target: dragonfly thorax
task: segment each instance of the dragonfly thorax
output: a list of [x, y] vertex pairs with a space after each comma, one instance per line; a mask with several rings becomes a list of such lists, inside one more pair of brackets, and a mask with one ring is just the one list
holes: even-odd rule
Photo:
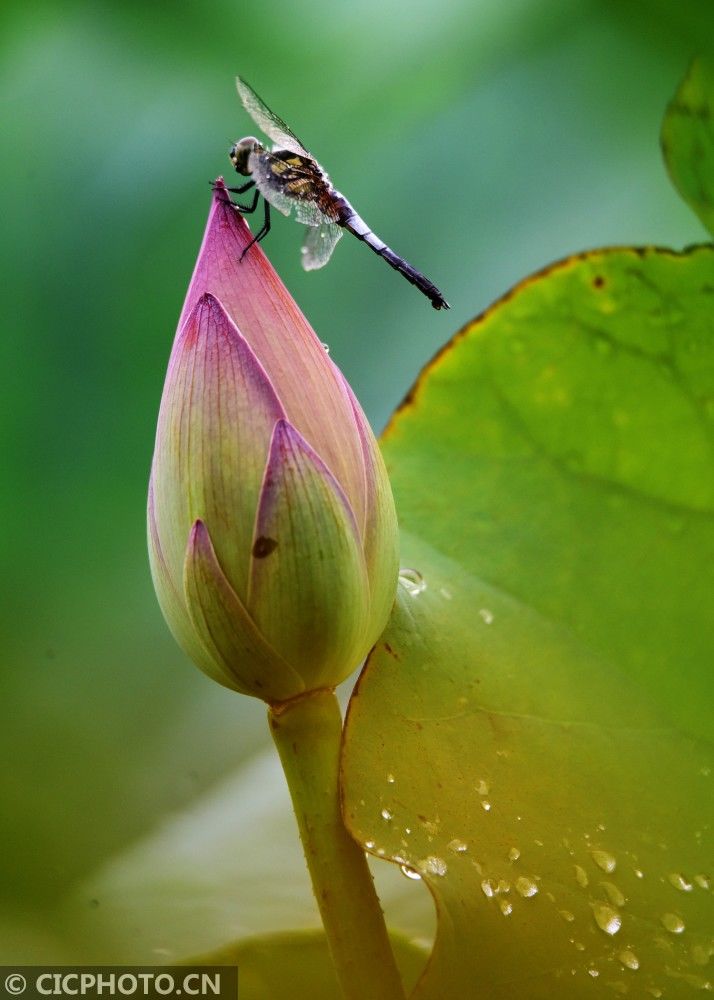
[[246, 176], [250, 175], [252, 171], [249, 166], [249, 157], [252, 152], [261, 150], [265, 147], [254, 137], [246, 137], [233, 144], [229, 152], [229, 156], [234, 167], [238, 173]]

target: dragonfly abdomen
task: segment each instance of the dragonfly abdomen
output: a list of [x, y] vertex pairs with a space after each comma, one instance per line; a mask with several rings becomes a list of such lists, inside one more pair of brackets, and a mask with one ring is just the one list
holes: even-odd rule
[[337, 205], [338, 213], [337, 223], [345, 228], [360, 240], [364, 242], [377, 254], [429, 298], [435, 309], [448, 309], [449, 305], [438, 288], [428, 279], [405, 260], [388, 247], [367, 225], [343, 196], [338, 195], [339, 201]]

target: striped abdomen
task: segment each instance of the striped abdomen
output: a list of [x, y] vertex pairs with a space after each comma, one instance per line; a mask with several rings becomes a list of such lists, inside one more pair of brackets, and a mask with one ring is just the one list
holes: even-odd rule
[[336, 198], [334, 203], [338, 211], [337, 223], [365, 243], [377, 254], [429, 298], [435, 309], [448, 309], [449, 305], [437, 287], [422, 274], [409, 264], [406, 260], [395, 253], [380, 239], [372, 232], [364, 221], [354, 210], [345, 197], [336, 193]]

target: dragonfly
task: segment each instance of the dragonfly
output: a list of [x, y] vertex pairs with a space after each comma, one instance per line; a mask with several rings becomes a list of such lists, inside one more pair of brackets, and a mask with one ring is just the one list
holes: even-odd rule
[[236, 77], [236, 84], [240, 100], [253, 121], [272, 142], [271, 150], [256, 137], [248, 136], [234, 143], [228, 154], [237, 173], [249, 179], [243, 185], [226, 189], [239, 195], [255, 189], [252, 203], [248, 205], [234, 204], [240, 213], [249, 214], [256, 210], [261, 195], [264, 203], [264, 223], [243, 253], [267, 235], [270, 229], [270, 212], [271, 206], [288, 217], [294, 209], [297, 221], [307, 227], [301, 252], [303, 268], [308, 271], [320, 268], [327, 264], [345, 229], [363, 242], [425, 295], [436, 309], [448, 309], [449, 305], [436, 285], [385, 244], [369, 227], [343, 195], [335, 189], [328, 175], [290, 128], [265, 103], [241, 77]]

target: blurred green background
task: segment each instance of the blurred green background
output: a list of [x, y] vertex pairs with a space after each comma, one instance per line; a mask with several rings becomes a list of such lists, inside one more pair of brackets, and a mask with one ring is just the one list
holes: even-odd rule
[[418, 293], [354, 240], [344, 239], [326, 270], [305, 275], [299, 265], [300, 229], [280, 217], [263, 247], [380, 429], [423, 365], [453, 332], [524, 275], [564, 255], [603, 244], [656, 243], [680, 247], [706, 235], [669, 185], [657, 147], [662, 112], [692, 54], [711, 44], [714, 23], [711, 0], [459, 0], [267, 2], [263, 3], [6, 3], [1, 17], [3, 285], [7, 314], [0, 343], [3, 534], [2, 665], [0, 680], [0, 935], [10, 958], [43, 957], [43, 932], [52, 933], [51, 906], [71, 886], [170, 812], [185, 807], [267, 743], [263, 706], [221, 690], [188, 664], [169, 635], [154, 599], [145, 554], [144, 505], [155, 418], [172, 337], [205, 222], [211, 178], [229, 171], [228, 144], [253, 130], [238, 102], [232, 78], [239, 71], [304, 140], [379, 235], [440, 285], [453, 307], [438, 315]]

